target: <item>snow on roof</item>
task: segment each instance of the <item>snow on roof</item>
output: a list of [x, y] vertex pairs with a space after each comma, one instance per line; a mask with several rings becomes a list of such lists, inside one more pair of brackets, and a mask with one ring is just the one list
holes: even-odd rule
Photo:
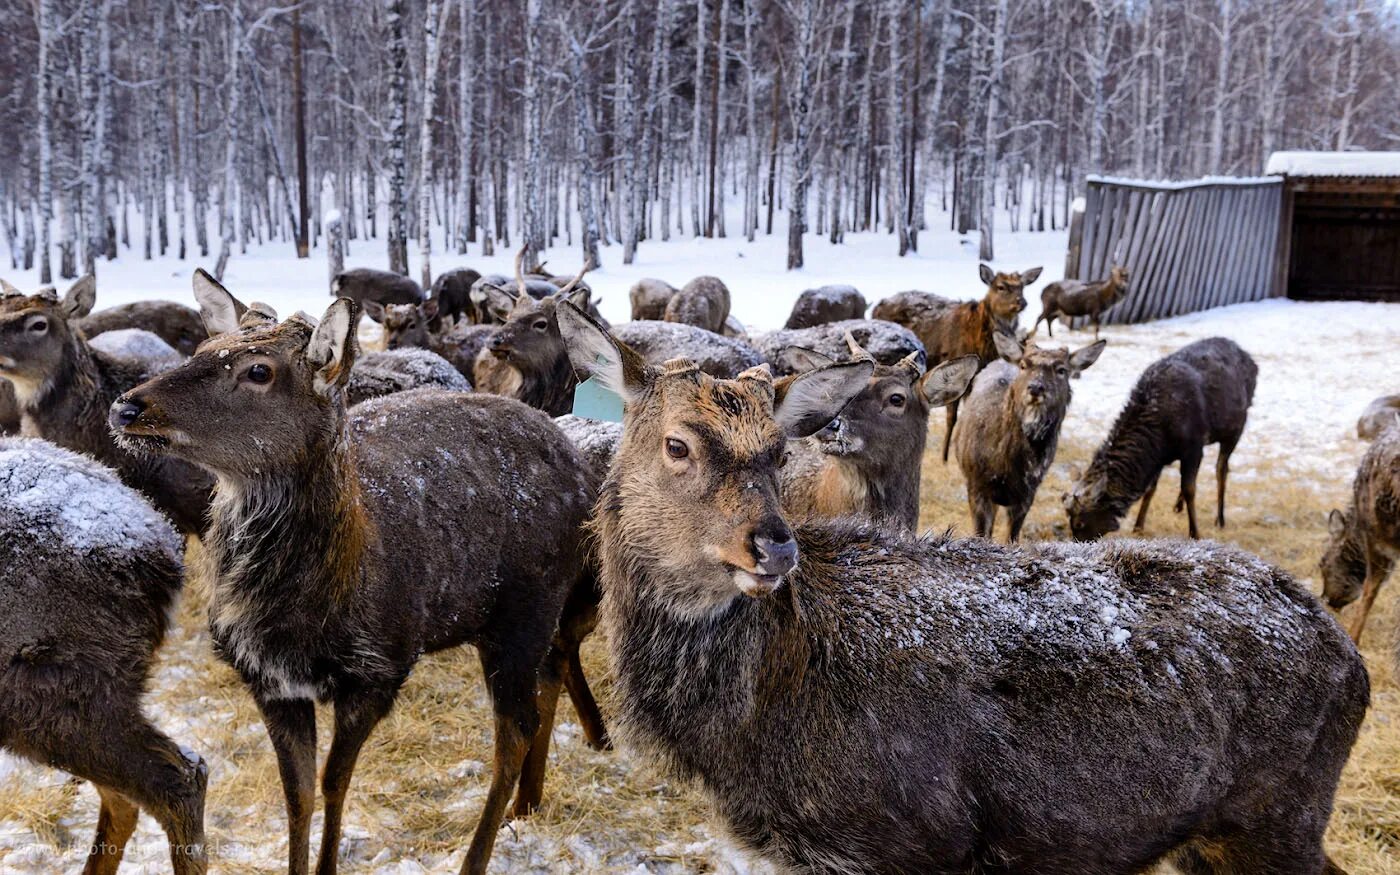
[[1167, 191], [1175, 191], [1207, 186], [1249, 186], [1278, 184], [1279, 180], [1271, 176], [1253, 177], [1207, 176], [1196, 179], [1176, 181], [1168, 180], [1151, 180], [1091, 174], [1086, 177], [1088, 182], [1118, 186]]
[[1310, 177], [1400, 177], [1400, 151], [1386, 152], [1334, 152], [1286, 151], [1273, 153], [1268, 159], [1265, 170], [1266, 174]]
[[57, 540], [77, 552], [101, 551], [122, 554], [151, 549], [162, 551], [174, 562], [179, 562], [181, 543], [170, 523], [140, 495], [120, 482], [114, 472], [88, 457], [79, 455], [43, 440], [23, 438], [0, 438], [0, 526], [4, 537], [28, 536], [40, 540]]

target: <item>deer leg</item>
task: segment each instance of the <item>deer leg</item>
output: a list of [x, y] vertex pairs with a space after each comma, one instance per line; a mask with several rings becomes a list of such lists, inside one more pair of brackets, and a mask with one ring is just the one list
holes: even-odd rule
[[1160, 472], [1153, 479], [1149, 485], [1141, 500], [1137, 517], [1134, 526], [1134, 533], [1141, 533], [1144, 529], [1150, 505], [1156, 490], [1160, 476]]
[[1181, 459], [1181, 481], [1180, 496], [1178, 500], [1178, 507], [1184, 504], [1187, 513], [1189, 536], [1193, 539], [1199, 539], [1200, 535], [1197, 522], [1195, 503], [1196, 481], [1201, 461], [1201, 451], [1198, 447], [1190, 456]]
[[1359, 647], [1365, 624], [1380, 587], [1392, 569], [1392, 563], [1368, 546], [1367, 550], [1366, 575], [1359, 603], [1353, 610], [1352, 618], [1348, 626], [1348, 633], [1355, 644]]
[[988, 499], [969, 488], [968, 493], [968, 500], [971, 518], [973, 522], [974, 532], [977, 537], [990, 538], [994, 532], [996, 509], [996, 505]]
[[258, 698], [257, 702], [278, 761], [279, 771], [283, 786], [289, 829], [288, 856], [288, 875], [306, 875], [309, 867], [309, 830], [315, 798], [316, 760], [316, 722], [314, 705], [310, 699], [282, 699]]
[[528, 816], [538, 809], [542, 801], [543, 788], [555, 715], [563, 678], [566, 673], [568, 657], [555, 646], [540, 669], [536, 696], [539, 714], [539, 724], [529, 748], [522, 767], [519, 789], [512, 812], [513, 817]]
[[527, 658], [527, 654], [519, 653], [508, 655], [497, 648], [482, 647], [480, 653], [483, 671], [489, 682], [495, 714], [495, 735], [492, 777], [485, 804], [461, 870], [462, 875], [484, 875], [511, 795], [519, 780], [530, 742], [540, 724], [536, 696], [536, 676], [541, 660]]
[[946, 428], [942, 448], [942, 461], [946, 464], [948, 460], [950, 447], [954, 428], [957, 422], [959, 401], [954, 401], [945, 406]]
[[1030, 500], [1008, 508], [1008, 516], [1010, 524], [1008, 542], [1014, 543], [1019, 541], [1022, 527], [1032, 505], [1034, 496], [1032, 495]]
[[567, 652], [567, 667], [564, 677], [565, 684], [583, 728], [586, 742], [593, 750], [606, 751], [612, 749], [612, 743], [599, 707], [592, 693], [582, 666], [578, 643], [574, 642]]
[[1053, 322], [1056, 317], [1054, 313], [1052, 313], [1045, 317], [1047, 328], [1047, 333], [1049, 337], [1053, 338]]
[[344, 804], [353, 772], [362, 746], [373, 730], [391, 708], [394, 700], [393, 694], [375, 693], [337, 700], [335, 704], [335, 731], [322, 776], [322, 790], [325, 808], [322, 836], [317, 865], [317, 875], [336, 875]]
[[580, 649], [582, 641], [597, 627], [599, 593], [595, 573], [591, 570], [576, 584], [564, 609], [555, 643], [567, 658], [563, 679], [584, 731], [586, 743], [594, 750], [610, 750], [611, 743], [602, 714], [589, 686], [581, 661]]
[[1216, 468], [1217, 490], [1217, 510], [1216, 525], [1222, 529], [1225, 525], [1225, 499], [1230, 457], [1237, 443], [1238, 436], [1234, 440], [1221, 441]]
[[139, 808], [119, 793], [109, 788], [96, 785], [101, 801], [97, 828], [82, 875], [115, 875], [122, 860], [126, 846], [137, 824]]

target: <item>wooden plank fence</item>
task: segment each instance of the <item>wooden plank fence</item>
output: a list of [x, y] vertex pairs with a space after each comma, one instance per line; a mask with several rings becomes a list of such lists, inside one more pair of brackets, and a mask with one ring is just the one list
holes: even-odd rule
[[1155, 183], [1090, 176], [1082, 216], [1073, 217], [1066, 277], [1090, 280], [1105, 279], [1114, 264], [1127, 265], [1130, 279], [1128, 296], [1104, 316], [1105, 323], [1136, 323], [1225, 305], [1259, 300], [1276, 294], [1274, 269], [1283, 201], [1281, 178], [1241, 179], [1214, 178], [1184, 183]]

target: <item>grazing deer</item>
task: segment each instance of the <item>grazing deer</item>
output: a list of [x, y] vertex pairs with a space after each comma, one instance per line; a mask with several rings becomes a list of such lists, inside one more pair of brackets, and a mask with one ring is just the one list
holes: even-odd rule
[[105, 333], [126, 329], [139, 329], [155, 334], [183, 356], [190, 356], [207, 335], [200, 314], [192, 308], [173, 302], [152, 300], [135, 302], [96, 311], [77, 321], [77, 326], [89, 340]]
[[1163, 467], [1180, 461], [1181, 485], [1175, 511], [1187, 510], [1189, 537], [1200, 538], [1195, 507], [1196, 480], [1206, 444], [1218, 443], [1216, 526], [1225, 526], [1225, 497], [1230, 458], [1244, 430], [1259, 371], [1251, 356], [1232, 341], [1218, 337], [1197, 341], [1153, 363], [1140, 376], [1104, 443], [1100, 446], [1088, 468], [1063, 498], [1073, 535], [1079, 540], [1093, 540], [1118, 529], [1121, 518], [1133, 502], [1142, 499], [1134, 531], [1141, 532]]
[[394, 272], [365, 268], [357, 268], [337, 274], [331, 282], [330, 293], [332, 297], [348, 297], [363, 307], [365, 301], [372, 300], [382, 305], [393, 304], [414, 304], [424, 301], [423, 291], [417, 282], [406, 276]]
[[[989, 266], [981, 263], [978, 274], [988, 289], [982, 300], [958, 302], [925, 292], [913, 291], [901, 292], [876, 304], [871, 316], [900, 324], [914, 332], [925, 346], [930, 365], [965, 355], [977, 355], [984, 367], [999, 358], [995, 338], [999, 332], [1016, 336], [1018, 315], [1027, 305], [1023, 291], [1039, 278], [1043, 268], [1037, 267], [1018, 273], [993, 272]], [[955, 402], [946, 407], [946, 427], [942, 448], [942, 460], [947, 462], [960, 405]]]
[[166, 365], [162, 362], [145, 362], [93, 349], [75, 323], [90, 313], [95, 302], [95, 279], [89, 275], [74, 284], [61, 301], [51, 288], [28, 296], [8, 285], [0, 295], [0, 378], [13, 384], [24, 435], [44, 438], [72, 450], [88, 454], [115, 469], [125, 483], [142, 492], [186, 534], [202, 533], [214, 478], [189, 462], [149, 455], [117, 444], [107, 426], [107, 409], [115, 398]]
[[1100, 341], [1075, 351], [1042, 349], [998, 333], [995, 338], [1003, 358], [982, 369], [964, 403], [963, 423], [954, 441], [957, 455], [966, 483], [969, 504], [977, 536], [991, 538], [998, 506], [1007, 508], [1010, 542], [1016, 542], [1040, 485], [1054, 460], [1059, 434], [1072, 394], [1069, 381], [1098, 360], [1106, 342]]
[[[918, 523], [922, 460], [931, 409], [961, 398], [977, 373], [979, 364], [973, 355], [943, 363], [925, 373], [920, 354], [914, 353], [893, 365], [880, 364], [848, 333], [849, 361], [869, 361], [875, 366], [868, 382], [833, 419], [805, 440], [789, 442], [789, 456], [780, 476], [783, 510], [795, 518], [829, 518], [857, 514], [914, 531]], [[790, 350], [788, 359], [803, 363], [802, 371], [814, 371], [834, 364], [836, 360], [810, 350]]]
[[779, 506], [779, 469], [787, 441], [814, 433], [869, 383], [874, 366], [867, 361], [838, 364], [775, 382], [763, 368], [718, 381], [680, 359], [654, 369], [579, 310], [564, 304], [558, 318], [575, 365], [625, 400], [623, 438], [593, 519], [602, 564], [603, 618], [615, 677], [620, 735], [636, 752], [681, 778], [698, 780], [730, 836], [784, 872], [1142, 872], [1169, 855], [1193, 873], [1336, 873], [1322, 846], [1337, 783], [1368, 705], [1368, 678], [1361, 657], [1316, 599], [1286, 573], [1228, 545], [1155, 542], [1005, 546], [978, 539], [916, 538], [869, 523], [788, 524]]
[[784, 327], [788, 329], [800, 329], [828, 323], [854, 319], [863, 319], [868, 305], [864, 297], [855, 287], [848, 285], [828, 285], [803, 291], [795, 303]]
[[691, 280], [668, 300], [663, 316], [663, 321], [693, 325], [718, 334], [723, 332], [730, 315], [731, 299], [729, 290], [721, 280], [712, 276], [700, 276]]
[[1056, 317], [1089, 317], [1094, 327], [1095, 339], [1099, 337], [1101, 316], [1125, 297], [1128, 290], [1128, 271], [1126, 267], [1116, 265], [1111, 268], [1109, 278], [1098, 282], [1088, 282], [1077, 280], [1063, 280], [1049, 284], [1042, 292], [1042, 311], [1032, 329], [1033, 334], [1043, 319], [1046, 323], [1049, 336], [1053, 337], [1053, 322]]
[[[334, 703], [336, 730], [321, 780], [326, 809], [317, 873], [335, 873], [344, 801], [358, 753], [421, 655], [470, 642], [479, 654], [495, 714], [495, 754], [491, 785], [462, 872], [483, 873], [514, 786], [520, 784], [514, 812], [524, 814], [539, 806], [559, 683], [583, 681], [569, 676], [570, 654], [593, 623], [596, 594], [582, 530], [596, 493], [596, 482], [569, 442], [548, 418], [510, 399], [432, 390], [399, 393], [362, 404], [348, 415], [343, 392], [356, 356], [356, 304], [337, 299], [318, 324], [300, 314], [279, 324], [240, 319], [241, 304], [202, 271], [194, 282], [213, 335], [189, 361], [128, 392], [111, 407], [112, 424], [129, 444], [186, 459], [217, 473], [218, 485], [205, 544], [213, 574], [209, 624], [217, 653], [239, 673], [257, 702], [278, 758], [289, 818], [289, 868], [292, 875], [306, 874], [316, 767], [315, 701]], [[584, 721], [597, 713], [578, 698]]]
[[1351, 504], [1347, 511], [1332, 510], [1328, 519], [1330, 541], [1321, 562], [1325, 598], [1333, 608], [1340, 609], [1360, 598], [1360, 603], [1347, 625], [1351, 639], [1359, 644], [1368, 615], [1379, 589], [1400, 559], [1400, 427], [1393, 426], [1382, 433], [1364, 455], [1355, 477]]
[[163, 639], [182, 580], [181, 541], [166, 519], [106, 468], [85, 457], [41, 440], [0, 438], [0, 616], [0, 748], [38, 763], [61, 769], [95, 784], [102, 802], [85, 874], [114, 875], [142, 808], [166, 830], [175, 875], [203, 875], [207, 868], [202, 821], [208, 768], [203, 761], [155, 728], [142, 713], [142, 701], [156, 650]]
[[850, 334], [879, 365], [894, 365], [912, 355], [926, 364], [927, 359], [924, 345], [912, 331], [896, 323], [875, 319], [854, 319], [832, 322], [801, 329], [782, 329], [755, 336], [753, 343], [765, 360], [769, 362], [776, 375], [784, 376], [796, 374], [806, 369], [809, 362], [804, 356], [792, 357], [793, 350], [811, 350], [833, 360], [839, 359], [847, 354], [846, 336]]

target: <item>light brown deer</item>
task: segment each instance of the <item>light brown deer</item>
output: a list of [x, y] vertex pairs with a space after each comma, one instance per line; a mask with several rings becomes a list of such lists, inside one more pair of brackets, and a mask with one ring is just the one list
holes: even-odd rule
[[514, 810], [521, 815], [539, 806], [559, 684], [567, 681], [585, 723], [597, 716], [569, 673], [572, 654], [595, 620], [597, 596], [582, 529], [596, 495], [596, 482], [564, 434], [544, 415], [508, 398], [427, 389], [393, 394], [346, 409], [344, 391], [356, 354], [356, 304], [339, 298], [318, 324], [300, 314], [280, 323], [236, 318], [243, 306], [209, 276], [196, 272], [196, 287], [212, 336], [189, 361], [127, 392], [112, 406], [111, 423], [129, 445], [189, 460], [219, 475], [205, 546], [214, 575], [209, 624], [217, 653], [239, 673], [257, 702], [278, 758], [288, 810], [290, 873], [307, 873], [316, 770], [315, 702], [334, 703], [335, 735], [322, 776], [325, 816], [317, 873], [335, 873], [344, 801], [359, 752], [422, 654], [470, 643], [478, 650], [495, 714], [495, 751], [491, 785], [462, 872], [483, 874], [514, 787], [520, 784]]
[[1359, 603], [1347, 623], [1349, 634], [1359, 644], [1370, 609], [1380, 588], [1400, 560], [1400, 427], [1392, 426], [1381, 433], [1365, 454], [1354, 479], [1352, 500], [1347, 511], [1333, 510], [1328, 519], [1330, 540], [1321, 562], [1325, 596], [1333, 608], [1339, 609], [1359, 599]]
[[1058, 317], [1089, 317], [1094, 327], [1095, 340], [1098, 339], [1102, 314], [1114, 306], [1126, 296], [1128, 289], [1128, 271], [1126, 267], [1116, 265], [1111, 268], [1109, 278], [1095, 283], [1077, 280], [1062, 280], [1048, 285], [1042, 292], [1042, 310], [1031, 332], [1036, 330], [1042, 320], [1046, 322], [1048, 335], [1053, 337], [1053, 320]]

